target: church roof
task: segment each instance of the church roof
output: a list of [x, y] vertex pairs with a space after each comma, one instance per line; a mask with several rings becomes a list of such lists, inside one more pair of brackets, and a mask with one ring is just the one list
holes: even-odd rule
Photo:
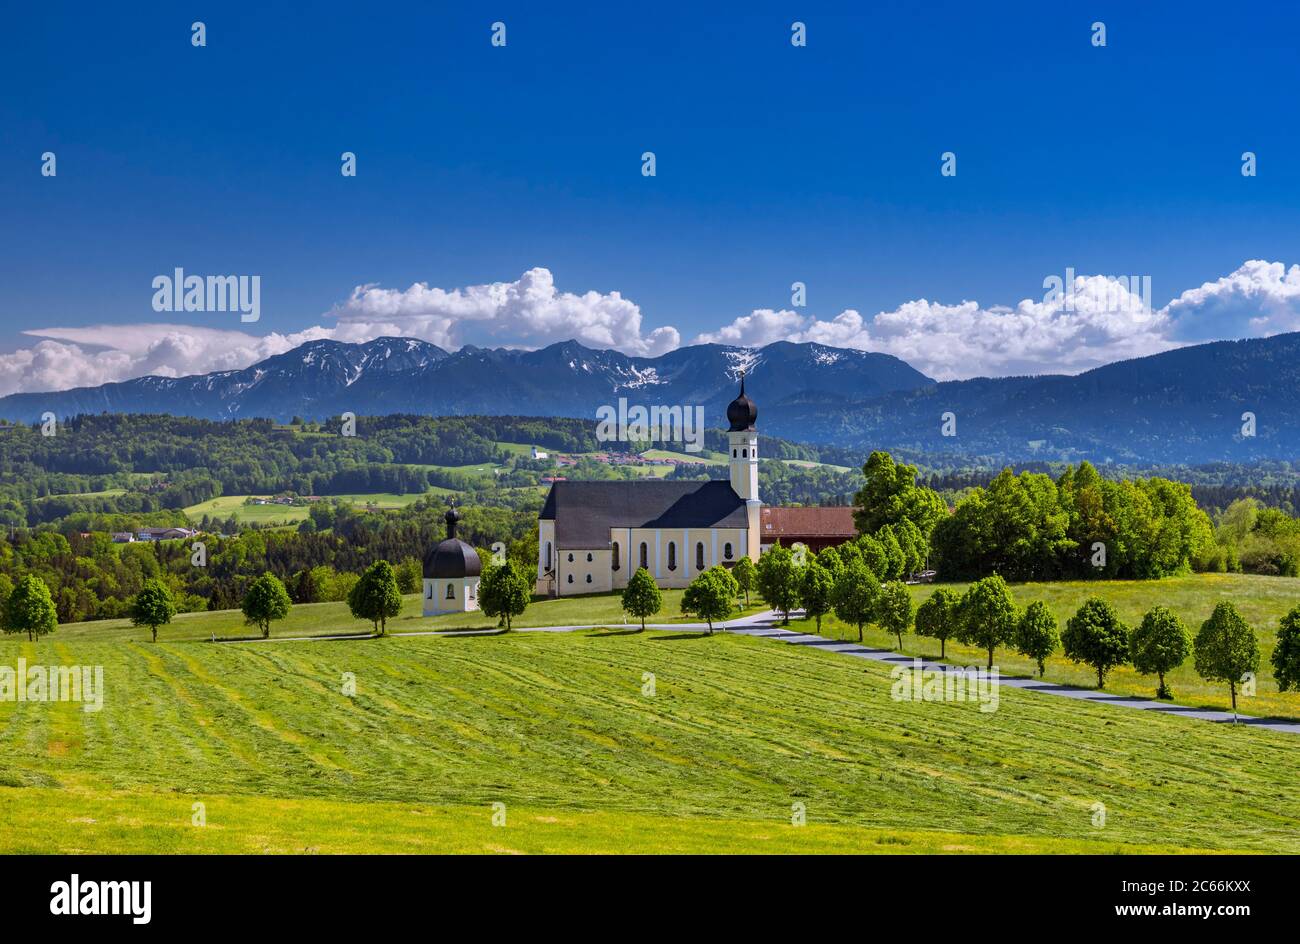
[[664, 529], [707, 528], [748, 528], [746, 504], [736, 493], [727, 480], [709, 481], [669, 481], [635, 482], [630, 481], [554, 482], [539, 518], [556, 522], [556, 545], [560, 548], [606, 548], [610, 542], [610, 528], [660, 528]]
[[428, 579], [470, 577], [481, 576], [481, 562], [475, 549], [463, 541], [453, 537], [440, 542], [425, 558], [423, 564], [423, 578]]

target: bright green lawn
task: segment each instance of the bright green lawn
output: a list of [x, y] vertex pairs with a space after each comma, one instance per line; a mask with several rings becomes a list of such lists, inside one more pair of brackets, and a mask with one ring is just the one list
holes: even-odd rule
[[[184, 512], [193, 520], [198, 521], [205, 515], [223, 519], [233, 515], [237, 521], [267, 524], [277, 523], [296, 524], [309, 516], [309, 506], [255, 505], [245, 503], [246, 495], [229, 495], [219, 497], [185, 508]], [[393, 493], [357, 493], [326, 496], [326, 500], [338, 499], [362, 508], [369, 504], [381, 509], [392, 509], [403, 508], [429, 495], [443, 495], [454, 494], [453, 490], [441, 487], [431, 487], [424, 493], [397, 494]]]
[[[790, 851], [1145, 851], [1154, 847], [1300, 852], [1300, 755], [1294, 737], [1003, 689], [998, 711], [983, 714], [974, 703], [893, 702], [888, 666], [758, 638], [595, 631], [458, 637], [429, 636], [357, 641], [250, 643], [93, 641], [88, 634], [0, 640], [0, 665], [17, 660], [104, 665], [106, 696], [102, 711], [88, 713], [71, 703], [0, 702], [0, 851], [159, 851], [313, 850]], [[190, 826], [192, 803], [207, 804], [207, 826]], [[490, 827], [491, 803], [506, 804], [507, 825]], [[803, 804], [809, 827], [789, 825], [794, 803]], [[1107, 808], [1105, 827], [1092, 826], [1096, 802]], [[356, 680], [355, 698], [340, 693], [347, 672]]]
[[[1020, 608], [1037, 599], [1044, 600], [1054, 612], [1064, 632], [1066, 622], [1089, 595], [1097, 594], [1111, 602], [1129, 626], [1137, 626], [1145, 612], [1159, 603], [1172, 608], [1187, 624], [1194, 635], [1220, 600], [1230, 600], [1257, 631], [1262, 655], [1255, 698], [1239, 699], [1239, 709], [1248, 714], [1300, 718], [1300, 692], [1278, 693], [1269, 662], [1280, 617], [1300, 602], [1300, 579], [1243, 575], [1201, 574], [1153, 581], [1105, 581], [1014, 584], [1010, 589]], [[1225, 709], [1231, 706], [1226, 686], [1207, 683], [1196, 675], [1191, 659], [1167, 678], [1179, 703]], [[1085, 665], [1075, 665], [1059, 653], [1047, 662], [1047, 680], [1089, 687], [1096, 686], [1096, 671]], [[1140, 676], [1127, 666], [1110, 672], [1106, 688], [1117, 693], [1154, 696], [1156, 678]], [[1032, 661], [1006, 648], [998, 650], [994, 661], [1004, 673], [1025, 675], [1038, 672]], [[984, 665], [987, 653], [949, 640], [946, 649], [950, 661]], [[906, 634], [903, 638], [903, 652], [938, 657], [939, 641]], [[831, 618], [823, 621], [823, 631], [840, 638], [857, 639], [857, 630]], [[866, 641], [876, 646], [896, 647], [896, 639], [870, 626], [865, 633]], [[938, 585], [923, 585], [910, 588], [918, 604], [931, 594]], [[945, 584], [960, 594], [965, 584]], [[809, 625], [795, 619], [795, 629], [810, 629]]]

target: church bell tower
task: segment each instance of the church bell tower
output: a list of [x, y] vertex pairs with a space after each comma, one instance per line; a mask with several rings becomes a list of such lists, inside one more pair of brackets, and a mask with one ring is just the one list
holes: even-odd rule
[[730, 453], [729, 461], [730, 483], [737, 495], [746, 502], [748, 523], [748, 541], [747, 556], [756, 561], [759, 555], [761, 537], [759, 524], [761, 504], [758, 485], [758, 437], [755, 425], [757, 417], [757, 405], [745, 394], [745, 379], [743, 369], [740, 375], [740, 393], [728, 406], [726, 413], [729, 424], [728, 436]]

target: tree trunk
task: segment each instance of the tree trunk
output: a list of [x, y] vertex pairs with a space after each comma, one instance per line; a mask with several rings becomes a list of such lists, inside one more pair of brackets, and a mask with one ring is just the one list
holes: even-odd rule
[[863, 642], [863, 634], [862, 623], [858, 623], [857, 625], [859, 637], [859, 642]]
[[1097, 668], [1098, 678], [1098, 689], [1104, 689], [1104, 670], [1100, 667]]
[[1045, 666], [1043, 660], [1038, 660], [1039, 675], [1040, 679], [1044, 676], [1045, 670]]
[[945, 654], [946, 646], [946, 636], [941, 639], [941, 653], [940, 658], [945, 660], [946, 656]]
[[1234, 725], [1236, 722], [1237, 705], [1236, 698], [1236, 690], [1234, 681], [1230, 681], [1230, 688], [1232, 708], [1234, 716]]
[[157, 634], [157, 626], [151, 627], [152, 633], [152, 641], [156, 644]]
[[816, 618], [817, 633], [820, 635], [821, 631], [821, 623], [822, 617], [819, 613]]
[[644, 633], [645, 627], [645, 618], [646, 617], [642, 616], [641, 621], [641, 629]]
[[263, 627], [263, 633], [262, 631], [263, 638], [269, 638], [269, 621]]
[[708, 631], [709, 635], [713, 635], [713, 630], [712, 623], [711, 619], [707, 620], [708, 626]]
[[903, 646], [901, 638], [901, 632], [897, 634], [898, 648], [901, 653]]
[[989, 647], [988, 652], [987, 671], [992, 671], [993, 665], [994, 647]]
[[29, 636], [29, 643], [34, 641], [33, 637], [33, 633], [31, 629], [29, 628], [28, 632]]

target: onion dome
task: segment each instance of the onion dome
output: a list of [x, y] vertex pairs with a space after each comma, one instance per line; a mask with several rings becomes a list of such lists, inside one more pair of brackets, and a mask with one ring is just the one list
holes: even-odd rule
[[444, 517], [447, 527], [448, 537], [437, 545], [425, 558], [423, 564], [423, 578], [430, 579], [472, 577], [481, 575], [481, 562], [477, 552], [473, 547], [455, 537], [456, 524], [460, 519], [460, 515], [453, 506]]
[[742, 431], [754, 431], [757, 415], [757, 408], [753, 401], [745, 394], [744, 381], [744, 374], [742, 370], [740, 377], [741, 382], [739, 395], [727, 406], [726, 415], [730, 425], [729, 431], [733, 432]]

